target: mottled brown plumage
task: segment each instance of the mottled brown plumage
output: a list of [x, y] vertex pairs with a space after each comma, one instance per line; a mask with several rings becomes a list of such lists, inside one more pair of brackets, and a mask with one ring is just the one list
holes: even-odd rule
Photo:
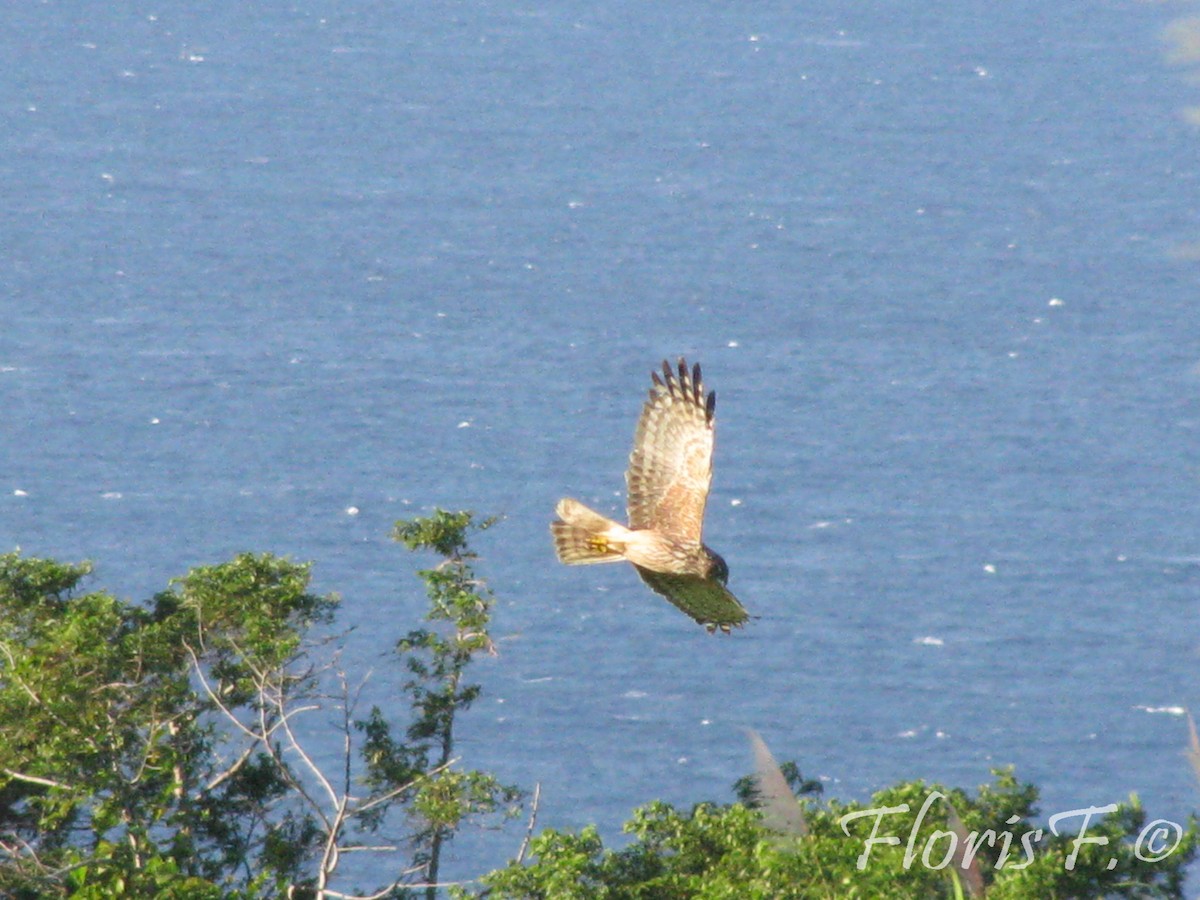
[[653, 385], [638, 422], [626, 477], [629, 526], [624, 526], [569, 498], [561, 499], [556, 508], [557, 519], [551, 527], [559, 560], [570, 565], [630, 561], [648, 586], [711, 631], [745, 623], [747, 613], [725, 585], [728, 573], [724, 560], [702, 542], [703, 519], [712, 475], [715, 393], [704, 394], [699, 364], [689, 369], [681, 358], [676, 371], [664, 361], [661, 374], [651, 374]]

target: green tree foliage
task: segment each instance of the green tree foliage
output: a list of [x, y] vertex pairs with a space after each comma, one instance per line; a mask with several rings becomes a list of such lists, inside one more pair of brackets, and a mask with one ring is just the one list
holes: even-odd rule
[[[1190, 822], [1174, 852], [1156, 862], [1143, 862], [1136, 854], [1151, 855], [1145, 836], [1146, 817], [1135, 800], [1089, 822], [1085, 842], [1077, 842], [1083, 817], [1061, 827], [1059, 836], [1038, 833], [1035, 789], [1003, 769], [974, 795], [916, 781], [880, 791], [867, 804], [803, 801], [809, 833], [806, 837], [772, 835], [764, 830], [747, 782], [741, 782], [744, 800], [728, 805], [700, 804], [685, 812], [659, 801], [640, 808], [625, 828], [635, 839], [623, 849], [607, 849], [592, 826], [577, 833], [545, 830], [531, 842], [532, 864], [512, 864], [485, 877], [476, 896], [497, 900], [685, 900], [824, 898], [924, 898], [968, 896], [971, 892], [964, 870], [962, 849], [971, 843], [984, 884], [976, 892], [994, 900], [1119, 897], [1182, 897], [1183, 872], [1196, 850], [1196, 823]], [[951, 818], [952, 807], [961, 820], [958, 834]], [[1002, 855], [1009, 834], [1007, 858]], [[798, 771], [789, 780], [800, 782]]]
[[[397, 534], [411, 549], [430, 548], [444, 557], [435, 568], [422, 572], [431, 600], [430, 628], [410, 633], [399, 644], [412, 676], [406, 687], [410, 722], [398, 741], [384, 712], [375, 708], [364, 723], [354, 722], [354, 691], [337, 664], [337, 641], [315, 641], [309, 631], [332, 622], [339, 600], [309, 592], [310, 567], [269, 555], [243, 554], [224, 564], [194, 569], [144, 605], [81, 588], [91, 568], [10, 554], [0, 557], [0, 896], [17, 898], [66, 897], [226, 898], [338, 896], [332, 887], [345, 853], [370, 847], [394, 859], [395, 880], [369, 893], [401, 897], [409, 884], [436, 881], [439, 849], [468, 815], [516, 808], [519, 794], [484, 773], [456, 770], [453, 757], [454, 720], [480, 693], [462, 677], [474, 654], [488, 651], [490, 595], [471, 569], [467, 536], [474, 527], [470, 513], [439, 513], [397, 525]], [[305, 747], [317, 729], [328, 744], [331, 713], [344, 758], [325, 771]]]
[[[422, 871], [430, 900], [436, 895], [442, 850], [466, 816], [498, 812], [515, 815], [521, 791], [500, 783], [493, 775], [475, 770], [459, 771], [451, 768], [457, 713], [468, 708], [480, 694], [481, 686], [464, 680], [467, 667], [477, 655], [495, 653], [489, 633], [492, 594], [475, 575], [471, 562], [477, 557], [468, 547], [469, 532], [489, 528], [496, 519], [473, 523], [471, 513], [438, 510], [433, 517], [397, 522], [393, 537], [412, 551], [433, 551], [440, 559], [438, 566], [418, 573], [426, 585], [429, 602], [428, 626], [411, 631], [396, 644], [411, 678], [404, 685], [414, 711], [403, 740], [396, 739], [380, 708], [373, 708], [368, 718], [357, 725], [368, 736], [363, 752], [369, 763], [369, 784], [386, 793], [411, 782], [416, 789], [396, 798], [407, 804], [414, 827], [411, 839], [414, 867]], [[380, 806], [379, 814], [386, 814], [387, 806]]]
[[[80, 584], [91, 568], [11, 555], [0, 558], [0, 823], [10, 857], [0, 875], [0, 886], [15, 896], [163, 896], [176, 889], [196, 891], [204, 884], [229, 886], [262, 841], [248, 836], [265, 814], [271, 800], [287, 791], [282, 777], [248, 753], [231, 760], [222, 752], [227, 743], [213, 716], [214, 702], [195, 689], [193, 673], [206, 668], [229, 709], [249, 703], [248, 672], [290, 662], [305, 628], [330, 612], [336, 601], [308, 594], [308, 568], [269, 556], [243, 555], [224, 565], [195, 570], [145, 606], [132, 605], [103, 592], [80, 593]], [[248, 874], [237, 880], [251, 894], [270, 879]]]
[[[493, 522], [439, 510], [433, 516], [396, 523], [395, 539], [436, 562], [419, 573], [429, 600], [425, 621], [398, 639], [396, 650], [406, 678], [398, 707], [356, 715], [357, 688], [338, 664], [339, 639], [328, 636], [339, 599], [310, 592], [310, 567], [269, 555], [242, 554], [225, 563], [195, 569], [142, 605], [83, 588], [90, 566], [0, 555], [0, 896], [7, 898], [164, 898], [177, 900], [249, 900], [253, 898], [436, 897], [445, 845], [469, 820], [516, 813], [521, 794], [485, 772], [460, 767], [454, 755], [458, 720], [481, 692], [466, 676], [472, 661], [495, 651], [489, 634], [493, 596], [476, 574], [469, 538]], [[1112, 810], [1079, 812], [1052, 834], [1038, 815], [1036, 790], [1003, 770], [974, 794], [913, 781], [881, 791], [864, 804], [822, 800], [819, 782], [805, 781], [794, 764], [778, 765], [755, 735], [756, 774], [737, 782], [733, 804], [702, 803], [686, 811], [658, 801], [635, 810], [622, 848], [607, 848], [596, 830], [530, 832], [513, 863], [454, 893], [460, 897], [601, 900], [982, 897], [998, 900], [1112, 897], [1182, 897], [1184, 868], [1196, 852], [1196, 822], [1177, 832], [1148, 820], [1136, 797]], [[384, 883], [359, 890], [340, 864], [353, 852], [382, 854], [391, 874]], [[323, 768], [306, 747], [316, 736], [323, 749], [339, 742], [342, 755]], [[1200, 758], [1200, 739], [1193, 738], [1193, 761]]]

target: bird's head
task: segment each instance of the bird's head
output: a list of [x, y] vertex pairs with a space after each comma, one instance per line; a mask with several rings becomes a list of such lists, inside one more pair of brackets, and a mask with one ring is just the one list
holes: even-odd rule
[[727, 582], [729, 572], [728, 567], [725, 561], [721, 556], [706, 546], [704, 548], [709, 560], [709, 577], [713, 578], [718, 581], [724, 586]]

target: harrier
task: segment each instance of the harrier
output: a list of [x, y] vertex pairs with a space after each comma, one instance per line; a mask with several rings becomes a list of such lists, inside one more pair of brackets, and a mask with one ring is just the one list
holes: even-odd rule
[[652, 372], [653, 386], [640, 416], [626, 475], [628, 528], [596, 512], [576, 500], [564, 498], [555, 506], [558, 519], [550, 525], [558, 558], [563, 564], [574, 565], [629, 561], [647, 585], [707, 629], [728, 632], [732, 626], [744, 624], [749, 615], [725, 585], [729, 574], [725, 561], [701, 541], [703, 518], [711, 482], [714, 429], [715, 392], [704, 394], [699, 364], [690, 370], [681, 358], [676, 372], [664, 361], [661, 375]]

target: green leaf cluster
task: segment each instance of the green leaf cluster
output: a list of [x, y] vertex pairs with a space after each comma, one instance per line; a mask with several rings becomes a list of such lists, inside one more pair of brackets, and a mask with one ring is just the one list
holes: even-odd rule
[[[232, 764], [223, 755], [230, 743], [217, 726], [216, 704], [253, 716], [245, 684], [251, 670], [290, 663], [307, 627], [330, 614], [337, 601], [308, 593], [308, 568], [268, 555], [241, 555], [226, 564], [195, 570], [145, 605], [130, 604], [102, 591], [82, 592], [81, 583], [92, 568], [12, 555], [0, 556], [0, 830], [14, 851], [0, 873], [0, 891], [17, 896], [165, 896], [178, 885], [210, 884], [228, 894], [255, 895], [262, 873], [239, 875], [260, 846], [265, 809], [288, 789], [280, 773], [264, 769], [252, 754]], [[206, 670], [216, 689], [214, 699], [197, 690], [193, 673]]]
[[[358, 718], [346, 673], [336, 668], [337, 638], [314, 641], [312, 631], [333, 622], [339, 598], [310, 591], [310, 567], [268, 554], [242, 554], [225, 563], [194, 569], [143, 604], [85, 588], [91, 565], [0, 555], [0, 897], [246, 899], [284, 896], [322, 898], [364, 892], [380, 897], [436, 896], [446, 846], [470, 821], [517, 814], [523, 794], [489, 773], [459, 766], [455, 754], [459, 718], [480, 696], [481, 686], [467, 678], [472, 663], [495, 652], [490, 633], [494, 597], [476, 572], [470, 537], [494, 523], [465, 512], [437, 512], [397, 524], [394, 539], [435, 562], [418, 573], [426, 591], [426, 619], [396, 641], [397, 658], [405, 673], [401, 702]], [[1039, 817], [1036, 789], [1003, 769], [974, 793], [913, 780], [889, 788], [858, 804], [821, 799], [821, 785], [785, 762], [768, 797], [776, 810], [798, 793], [803, 817], [762, 816], [757, 776], [738, 780], [733, 804], [701, 803], [686, 810], [655, 801], [634, 811], [623, 846], [607, 847], [596, 829], [532, 832], [513, 863], [451, 893], [458, 897], [587, 900], [987, 897], [996, 900], [1111, 897], [1182, 897], [1185, 868], [1197, 852], [1196, 820], [1166, 839], [1177, 843], [1157, 858], [1153, 824], [1136, 798], [1088, 821], [1087, 841], [1078, 842], [1078, 817], [1050, 835]], [[338, 871], [340, 858], [381, 848], [388, 854], [395, 880], [363, 890]], [[324, 771], [305, 750], [299, 723], [318, 710], [319, 727], [339, 732], [345, 754]], [[801, 833], [772, 833], [765, 822]]]
[[[438, 510], [432, 518], [397, 523], [396, 537], [413, 550], [431, 550], [442, 559], [419, 574], [428, 589], [429, 625], [400, 639], [397, 649], [410, 675], [399, 712], [408, 721], [398, 729], [380, 708], [358, 722], [346, 673], [336, 670], [337, 640], [313, 641], [312, 629], [332, 623], [339, 599], [310, 592], [310, 566], [267, 554], [242, 554], [225, 563], [194, 569], [142, 605], [83, 588], [92, 566], [10, 555], [0, 557], [0, 896], [18, 898], [66, 897], [227, 898], [330, 896], [343, 854], [367, 849], [367, 834], [379, 834], [392, 853], [396, 881], [370, 892], [400, 897], [407, 883], [437, 882], [441, 848], [471, 816], [519, 809], [520, 792], [484, 772], [458, 769], [453, 758], [455, 717], [478, 697], [481, 688], [464, 677], [475, 656], [490, 651], [490, 592], [472, 570], [468, 534], [492, 523]], [[338, 713], [345, 755], [333, 768], [322, 770], [305, 750], [300, 724], [306, 714], [322, 710]]]
[[[489, 632], [493, 595], [472, 568], [477, 555], [469, 549], [469, 534], [491, 527], [496, 519], [475, 522], [472, 513], [436, 510], [432, 517], [397, 522], [393, 537], [412, 551], [431, 551], [441, 559], [435, 567], [417, 572], [425, 584], [429, 604], [425, 627], [414, 629], [398, 641], [396, 649], [410, 676], [404, 685], [413, 714], [402, 739], [397, 739], [379, 707], [357, 725], [366, 736], [364, 755], [368, 763], [367, 782], [377, 791], [390, 793], [407, 784], [413, 787], [396, 798], [404, 803], [413, 825], [410, 841], [414, 864], [429, 885], [438, 883], [443, 849], [467, 817], [498, 813], [507, 818], [517, 814], [522, 791], [485, 772], [452, 768], [457, 716], [478, 698], [482, 686], [465, 680], [467, 668], [477, 656], [495, 653]], [[379, 807], [375, 815], [386, 815], [387, 805]], [[427, 897], [434, 897], [437, 889], [428, 887]]]
[[[1182, 897], [1184, 871], [1196, 852], [1197, 824], [1190, 820], [1174, 853], [1154, 863], [1140, 860], [1135, 847], [1146, 821], [1136, 800], [1090, 822], [1086, 835], [1108, 843], [1081, 843], [1070, 866], [1079, 821], [1031, 843], [1033, 855], [1024, 855], [1021, 838], [1038, 830], [1035, 787], [1017, 782], [1011, 770], [996, 770], [993, 781], [972, 794], [914, 780], [876, 793], [867, 803], [801, 801], [810, 832], [807, 836], [782, 836], [764, 831], [758, 811], [741, 801], [726, 805], [700, 804], [687, 811], [657, 801], [637, 809], [625, 828], [634, 840], [620, 849], [606, 848], [594, 826], [575, 833], [546, 829], [530, 843], [532, 863], [513, 863], [484, 877], [477, 892], [459, 895], [502, 900], [685, 900], [840, 898], [949, 898], [969, 896], [960, 857], [950, 858], [949, 849], [972, 839], [988, 898], [1032, 900], [1107, 897]], [[897, 844], [873, 843], [865, 859], [862, 854], [877, 818], [874, 810], [894, 810], [880, 821], [875, 837], [896, 836]], [[955, 835], [948, 814], [952, 805], [969, 835]], [[935, 791], [946, 797], [928, 806], [923, 817], [920, 812]], [[1007, 832], [1012, 851], [1001, 860]]]

